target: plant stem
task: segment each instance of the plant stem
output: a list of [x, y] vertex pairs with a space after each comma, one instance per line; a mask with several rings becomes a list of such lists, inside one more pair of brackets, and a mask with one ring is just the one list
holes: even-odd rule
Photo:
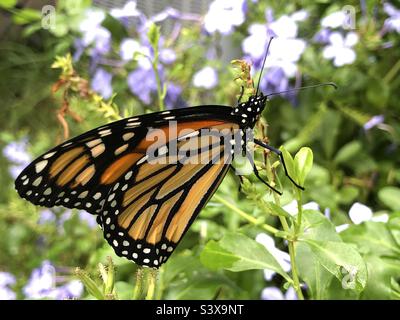
[[398, 60], [394, 66], [390, 69], [383, 79], [383, 82], [387, 84], [388, 83], [393, 79], [400, 70], [400, 60]]
[[295, 225], [295, 241], [297, 238], [297, 236], [300, 230], [302, 218], [302, 210], [303, 212], [302, 205], [302, 193], [298, 190], [296, 190], [297, 198], [296, 200], [297, 204], [298, 211], [297, 218], [297, 222]]
[[148, 286], [147, 293], [145, 299], [148, 300], [153, 300], [155, 292], [155, 288], [157, 277], [157, 271], [155, 270], [149, 270], [147, 278], [148, 280]]
[[164, 269], [160, 267], [158, 275], [157, 288], [155, 296], [156, 301], [157, 300], [161, 300], [163, 294], [164, 288]]
[[136, 272], [136, 279], [134, 291], [133, 296], [133, 300], [139, 300], [141, 296], [142, 289], [143, 275], [143, 268], [141, 267], [139, 267]]
[[[223, 198], [216, 194], [215, 194], [213, 198], [227, 207], [231, 209], [238, 214], [243, 218], [251, 223], [256, 225], [259, 224], [258, 220], [240, 209], [234, 206], [234, 205], [227, 201]], [[260, 224], [260, 227], [264, 229], [266, 231], [274, 235], [276, 235], [281, 231], [267, 224]]]
[[292, 274], [293, 280], [293, 285], [298, 297], [300, 300], [304, 300], [304, 297], [301, 290], [298, 273], [297, 266], [295, 262], [295, 246], [294, 248], [295, 242], [296, 241], [292, 240], [288, 242], [289, 253], [290, 257]]
[[165, 110], [164, 101], [165, 96], [164, 91], [162, 87], [160, 76], [158, 71], [159, 55], [158, 48], [156, 45], [154, 48], [153, 46], [154, 54], [154, 59], [151, 63], [155, 76], [157, 87], [157, 93], [159, 104], [159, 108], [160, 112]]
[[[290, 258], [293, 282], [293, 286], [296, 292], [299, 299], [304, 301], [304, 297], [301, 290], [299, 278], [296, 264], [295, 255], [295, 246], [294, 246], [296, 239], [297, 234], [295, 226], [292, 230], [292, 237], [288, 241], [288, 247]], [[270, 161], [267, 156], [265, 159], [265, 165], [269, 181], [273, 183], [275, 179], [274, 178], [274, 173], [272, 169]], [[285, 232], [289, 234], [291, 230], [289, 226], [285, 217], [279, 216], [280, 221]], [[274, 199], [276, 205], [281, 206], [279, 196], [275, 193], [273, 193]], [[300, 226], [299, 222], [296, 226], [298, 225]], [[301, 199], [297, 201], [301, 201]]]

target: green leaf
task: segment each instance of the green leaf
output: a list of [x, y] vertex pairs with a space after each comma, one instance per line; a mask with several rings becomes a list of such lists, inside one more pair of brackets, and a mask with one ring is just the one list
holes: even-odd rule
[[380, 190], [379, 189], [378, 195], [379, 199], [387, 206], [393, 210], [396, 210], [394, 211], [400, 210], [400, 188], [388, 186], [389, 187], [385, 187]]
[[365, 288], [367, 281], [367, 269], [365, 263], [359, 253], [355, 250], [353, 246], [349, 244], [333, 241], [324, 241], [310, 240], [306, 239], [304, 241], [310, 248], [315, 255], [321, 265], [341, 282], [343, 289], [351, 289], [360, 292]]
[[341, 242], [340, 236], [336, 233], [334, 225], [319, 211], [311, 210], [304, 210], [302, 218], [302, 233], [296, 246], [296, 261], [300, 276], [306, 283], [309, 288], [311, 297], [314, 299], [322, 299], [326, 298], [328, 293], [327, 290], [334, 276], [322, 266], [314, 253], [308, 245], [301, 240], [304, 239], [334, 241]]
[[368, 271], [368, 281], [367, 285], [365, 289], [361, 295], [361, 299], [373, 300], [374, 299], [391, 299], [393, 293], [392, 284], [391, 282], [393, 277], [398, 278], [400, 271], [400, 266], [397, 259], [391, 259], [370, 255], [366, 255], [364, 258], [367, 265]]
[[263, 205], [268, 212], [273, 215], [277, 216], [281, 216], [292, 219], [292, 217], [288, 212], [281, 207], [272, 202], [263, 201]]
[[335, 157], [334, 160], [337, 164], [343, 163], [351, 159], [355, 156], [362, 150], [362, 146], [360, 141], [353, 141], [347, 144], [346, 144], [341, 148], [340, 148]]
[[102, 26], [109, 30], [112, 36], [112, 39], [118, 42], [119, 42], [124, 38], [128, 37], [128, 35], [126, 29], [120, 21], [109, 14], [107, 14], [106, 17], [102, 23]]
[[289, 174], [295, 181], [299, 181], [298, 180], [295, 163], [291, 155], [286, 149], [286, 148], [282, 146], [280, 149], [282, 152], [283, 157]]
[[153, 48], [156, 49], [158, 48], [158, 44], [160, 36], [160, 27], [153, 23], [151, 23], [149, 27], [148, 36], [149, 41]]
[[310, 297], [318, 300], [325, 299], [327, 295], [327, 290], [334, 276], [329, 272], [321, 265], [313, 252], [307, 244], [300, 242], [296, 246], [296, 262], [300, 277], [307, 285], [309, 289]]
[[343, 240], [349, 243], [353, 243], [358, 246], [359, 251], [365, 254], [372, 254], [378, 256], [389, 256], [400, 255], [400, 248], [393, 238], [388, 227], [385, 223], [367, 221], [359, 225], [352, 225], [340, 234]]
[[19, 10], [13, 15], [13, 22], [16, 24], [21, 24], [19, 25], [27, 24], [33, 22], [35, 22], [41, 19], [41, 13], [38, 11], [33, 9], [27, 8]]
[[330, 220], [325, 217], [321, 212], [313, 210], [304, 210], [302, 218], [302, 232], [298, 239], [301, 241], [307, 239], [312, 240], [327, 241], [331, 241], [342, 242], [342, 240], [336, 232], [335, 227]]
[[297, 173], [297, 181], [300, 185], [304, 185], [305, 180], [312, 167], [313, 161], [313, 154], [311, 149], [306, 147], [304, 147], [299, 150], [295, 156], [294, 160]]
[[1, 0], [0, 3], [0, 7], [7, 9], [13, 8], [17, 3], [17, 0]]
[[78, 268], [77, 268], [75, 272], [76, 276], [81, 280], [88, 292], [98, 300], [104, 300], [105, 298], [102, 292], [102, 291], [97, 285], [90, 277], [87, 273], [82, 270]]
[[212, 270], [224, 269], [236, 272], [247, 270], [260, 269], [270, 269], [282, 275], [287, 281], [292, 282], [291, 278], [288, 275], [281, 267], [274, 257], [268, 252], [264, 246], [252, 239], [244, 235], [236, 233], [227, 233], [222, 239], [217, 242], [213, 240], [209, 241], [203, 250], [200, 256], [201, 262], [208, 268]]

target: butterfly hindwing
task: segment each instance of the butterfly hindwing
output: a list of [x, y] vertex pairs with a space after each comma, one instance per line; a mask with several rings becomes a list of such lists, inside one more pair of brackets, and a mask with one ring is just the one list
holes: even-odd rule
[[[105, 238], [119, 256], [123, 256], [141, 265], [157, 268], [167, 260], [195, 218], [215, 191], [228, 170], [230, 152], [226, 153], [224, 148], [219, 139], [213, 139], [200, 134], [193, 136], [187, 141], [178, 141], [178, 160], [168, 152], [164, 157], [160, 157], [156, 163], [138, 161], [113, 187], [106, 201], [101, 216]], [[227, 123], [217, 126], [232, 129], [234, 125]], [[204, 145], [204, 141], [208, 141], [207, 148], [199, 147]]]

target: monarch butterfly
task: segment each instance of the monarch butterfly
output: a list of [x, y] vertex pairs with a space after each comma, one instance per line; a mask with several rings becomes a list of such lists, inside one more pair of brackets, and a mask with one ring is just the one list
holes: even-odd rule
[[[89, 131], [57, 146], [39, 157], [20, 173], [14, 184], [20, 196], [37, 205], [51, 207], [59, 205], [69, 208], [83, 209], [96, 216], [105, 238], [117, 254], [143, 266], [158, 268], [165, 263], [196, 217], [216, 190], [226, 174], [233, 156], [232, 148], [238, 149], [250, 159], [256, 177], [273, 190], [279, 192], [260, 177], [248, 147], [249, 135], [265, 107], [268, 96], [258, 92], [257, 86], [257, 93], [244, 102], [239, 101], [236, 107], [213, 105], [208, 105], [158, 112], [120, 120]], [[297, 187], [302, 188], [288, 175], [282, 152], [254, 138], [254, 143], [275, 153], [279, 156], [286, 175]], [[154, 133], [162, 134], [155, 139], [148, 136]], [[229, 141], [227, 153], [223, 141]], [[176, 130], [169, 130], [173, 121]], [[216, 136], [215, 130], [222, 134]]]

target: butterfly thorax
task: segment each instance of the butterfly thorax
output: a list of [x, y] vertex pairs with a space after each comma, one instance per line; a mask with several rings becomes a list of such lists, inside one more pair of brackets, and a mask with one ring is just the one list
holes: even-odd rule
[[262, 94], [258, 95], [252, 96], [245, 102], [240, 103], [232, 110], [232, 115], [236, 115], [236, 116], [240, 117], [240, 125], [242, 129], [253, 128], [258, 119], [262, 112], [265, 107], [267, 101], [267, 97]]

